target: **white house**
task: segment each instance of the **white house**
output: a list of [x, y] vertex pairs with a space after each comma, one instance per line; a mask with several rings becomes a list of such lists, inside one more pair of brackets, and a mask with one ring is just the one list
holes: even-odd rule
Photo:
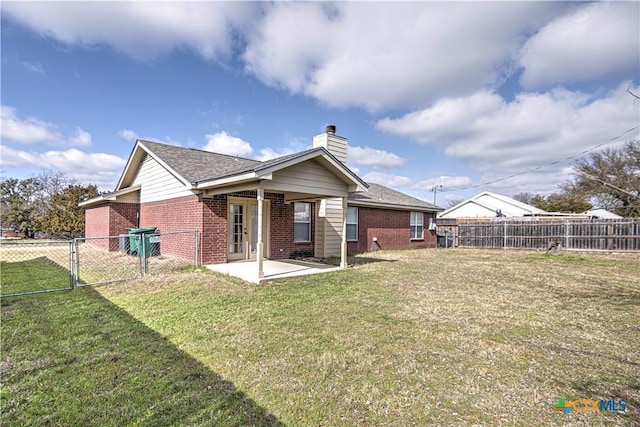
[[479, 218], [512, 217], [517, 217], [541, 215], [547, 214], [546, 212], [533, 206], [518, 201], [512, 198], [502, 195], [486, 191], [484, 191], [446, 210], [438, 215], [438, 219]]

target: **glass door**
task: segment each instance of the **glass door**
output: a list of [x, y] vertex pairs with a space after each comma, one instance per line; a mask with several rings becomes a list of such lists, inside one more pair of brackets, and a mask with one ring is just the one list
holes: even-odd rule
[[229, 231], [228, 235], [229, 247], [228, 260], [235, 260], [246, 259], [245, 248], [245, 237], [247, 232], [247, 228], [245, 222], [245, 204], [243, 203], [237, 204], [233, 203], [229, 205]]
[[[258, 237], [258, 208], [256, 200], [246, 199], [234, 199], [229, 202], [228, 229], [228, 261], [255, 259], [256, 257]], [[264, 201], [263, 210], [263, 255], [269, 254], [269, 231], [270, 205], [269, 201]]]

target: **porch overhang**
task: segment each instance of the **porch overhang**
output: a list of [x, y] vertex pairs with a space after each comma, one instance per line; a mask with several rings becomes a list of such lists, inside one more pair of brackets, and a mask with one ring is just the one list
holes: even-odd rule
[[135, 186], [126, 188], [110, 193], [106, 193], [96, 197], [79, 203], [78, 206], [84, 208], [98, 205], [109, 202], [118, 201], [118, 198], [125, 195], [138, 191], [140, 191], [141, 186]]

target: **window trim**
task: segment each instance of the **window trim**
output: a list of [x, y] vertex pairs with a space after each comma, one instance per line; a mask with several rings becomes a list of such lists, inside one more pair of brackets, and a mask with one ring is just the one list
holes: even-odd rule
[[[424, 240], [424, 212], [410, 211], [410, 240], [415, 241]], [[420, 227], [421, 231], [420, 236], [413, 237], [414, 226], [417, 232], [417, 227]], [[413, 219], [421, 218], [421, 220], [419, 223]]]
[[[359, 211], [358, 207], [347, 207], [347, 211], [345, 213], [346, 218], [345, 219], [347, 227], [346, 226], [347, 231], [347, 235], [345, 236], [345, 240], [348, 242], [358, 242], [359, 218]], [[353, 239], [349, 239], [349, 232], [348, 234], [349, 225], [355, 225], [355, 238]], [[349, 222], [348, 210], [350, 209], [355, 209], [355, 222]]]
[[[312, 208], [311, 203], [307, 202], [294, 202], [294, 219], [293, 242], [296, 244], [303, 243], [301, 244], [307, 243], [312, 243], [311, 237], [312, 231], [312, 212], [313, 212]], [[296, 240], [295, 224], [308, 224], [308, 236], [306, 240]], [[297, 219], [295, 213], [296, 213], [295, 208], [298, 204], [307, 206], [309, 215], [307, 220], [302, 221]]]

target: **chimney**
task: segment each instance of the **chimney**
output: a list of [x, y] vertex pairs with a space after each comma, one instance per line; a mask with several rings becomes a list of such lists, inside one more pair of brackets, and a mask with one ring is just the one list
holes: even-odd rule
[[326, 125], [326, 133], [314, 136], [313, 141], [313, 147], [323, 147], [346, 166], [347, 160], [347, 155], [348, 139], [335, 134], [336, 130], [336, 125]]

